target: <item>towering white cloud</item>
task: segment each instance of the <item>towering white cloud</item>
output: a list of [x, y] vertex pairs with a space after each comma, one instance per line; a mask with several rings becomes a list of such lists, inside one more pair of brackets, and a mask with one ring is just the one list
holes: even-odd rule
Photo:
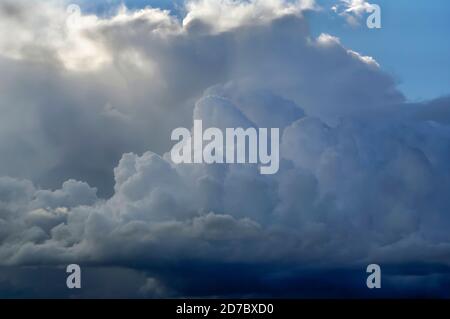
[[[74, 262], [91, 265], [135, 267], [150, 272], [142, 280], [141, 292], [157, 295], [186, 293], [190, 287], [178, 288], [173, 277], [198, 265], [264, 265], [266, 279], [299, 268], [351, 267], [374, 260], [392, 264], [431, 262], [449, 267], [449, 203], [450, 178], [448, 167], [450, 132], [447, 121], [438, 115], [449, 105], [446, 98], [425, 105], [410, 105], [375, 60], [344, 47], [336, 37], [324, 34], [315, 39], [310, 35], [302, 12], [315, 6], [311, 1], [254, 0], [246, 1], [188, 1], [184, 18], [179, 19], [167, 11], [151, 8], [134, 11], [122, 8], [110, 17], [76, 16], [80, 24], [66, 24], [66, 8], [53, 2], [3, 1], [0, 5], [0, 22], [4, 28], [20, 28], [16, 39], [0, 34], [0, 112], [0, 221], [0, 265], [58, 265]], [[170, 131], [179, 126], [191, 127], [194, 118], [214, 127], [246, 126], [281, 128], [281, 167], [275, 176], [260, 176], [257, 165], [176, 165], [170, 161]]]

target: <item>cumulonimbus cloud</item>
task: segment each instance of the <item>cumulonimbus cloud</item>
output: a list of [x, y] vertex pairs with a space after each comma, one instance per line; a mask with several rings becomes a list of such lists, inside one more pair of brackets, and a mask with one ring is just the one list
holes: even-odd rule
[[[29, 13], [29, 1], [5, 1], [0, 6], [0, 20], [4, 26], [19, 28], [21, 36], [15, 39], [0, 36], [0, 85], [2, 91], [0, 129], [0, 180], [0, 261], [3, 266], [38, 265], [58, 265], [74, 262], [91, 265], [134, 267], [152, 272], [142, 290], [177, 291], [170, 279], [184, 262], [187, 269], [208, 265], [252, 265], [266, 269], [261, 281], [298, 268], [348, 268], [374, 261], [388, 264], [433, 263], [449, 267], [450, 245], [448, 216], [450, 179], [448, 168], [450, 131], [447, 123], [433, 111], [449, 105], [446, 98], [432, 102], [435, 107], [408, 104], [394, 81], [375, 60], [344, 47], [337, 38], [326, 34], [312, 38], [302, 12], [314, 7], [310, 1], [255, 0], [246, 2], [202, 0], [188, 2], [186, 15], [180, 19], [163, 10], [151, 8], [134, 11], [123, 8], [110, 17], [80, 15], [78, 26], [64, 24], [68, 15], [63, 7], [50, 2]], [[281, 167], [275, 176], [260, 176], [257, 165], [176, 165], [170, 161], [170, 131], [181, 125], [191, 128], [194, 117], [216, 127], [249, 123], [258, 127], [280, 127], [281, 139]], [[63, 182], [62, 188], [52, 191], [47, 189]]]

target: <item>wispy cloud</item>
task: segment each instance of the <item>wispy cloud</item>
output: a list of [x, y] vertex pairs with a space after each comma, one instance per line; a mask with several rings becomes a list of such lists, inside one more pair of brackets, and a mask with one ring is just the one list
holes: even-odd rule
[[339, 0], [338, 4], [332, 6], [332, 10], [341, 16], [344, 17], [349, 24], [354, 26], [359, 25], [362, 17], [367, 13], [373, 11], [374, 5], [365, 0]]

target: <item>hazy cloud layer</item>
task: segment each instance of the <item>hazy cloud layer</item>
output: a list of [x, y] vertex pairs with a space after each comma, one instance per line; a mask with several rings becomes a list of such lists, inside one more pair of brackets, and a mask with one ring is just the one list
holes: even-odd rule
[[[254, 0], [249, 2], [204, 0], [187, 2], [185, 18], [179, 20], [169, 12], [150, 8], [132, 12], [123, 7], [110, 17], [68, 15], [65, 5], [56, 2], [4, 1], [0, 4], [0, 27], [17, 30], [18, 37], [0, 34], [0, 155], [0, 225], [0, 264], [9, 267], [35, 266], [56, 267], [73, 262], [92, 267], [117, 267], [108, 270], [129, 279], [129, 295], [152, 296], [269, 294], [307, 295], [306, 291], [289, 286], [288, 282], [314, 282], [322, 272], [331, 273], [323, 285], [338, 288], [333, 275], [343, 273], [349, 287], [359, 291], [349, 272], [374, 261], [392, 268], [388, 282], [414, 294], [425, 286], [431, 294], [443, 295], [441, 283], [446, 281], [450, 263], [449, 203], [450, 180], [448, 159], [450, 154], [449, 99], [445, 97], [425, 104], [408, 104], [392, 78], [372, 59], [342, 46], [337, 38], [326, 34], [312, 38], [302, 12], [315, 8], [312, 1]], [[170, 131], [179, 126], [191, 127], [193, 118], [202, 119], [206, 126], [227, 127], [249, 125], [281, 128], [281, 166], [277, 175], [261, 176], [256, 165], [174, 165], [170, 160]], [[15, 275], [0, 277], [0, 291], [25, 285]], [[407, 278], [395, 271], [413, 266]], [[424, 264], [436, 265], [431, 272], [423, 274]], [[218, 282], [214, 286], [204, 277], [205, 273]], [[237, 283], [248, 278], [245, 289]]]

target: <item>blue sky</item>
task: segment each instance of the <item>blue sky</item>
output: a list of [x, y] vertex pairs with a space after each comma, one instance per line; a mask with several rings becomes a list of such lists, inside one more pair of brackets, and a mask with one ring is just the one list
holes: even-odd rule
[[[400, 82], [400, 86], [408, 98], [412, 100], [420, 100], [433, 98], [450, 93], [450, 18], [450, 2], [445, 0], [434, 0], [430, 1], [422, 0], [376, 0], [371, 2], [381, 5], [382, 12], [382, 28], [378, 30], [365, 28], [365, 24], [356, 28], [348, 26], [340, 17], [332, 17], [332, 12], [312, 16], [311, 22], [314, 33], [326, 32], [338, 36], [344, 45], [364, 54], [372, 56], [390, 73]], [[324, 0], [319, 2], [325, 7], [336, 1]]]
[[[322, 6], [323, 10], [309, 14], [309, 19], [313, 34], [328, 33], [339, 37], [344, 45], [363, 54], [374, 57], [386, 71], [390, 73], [398, 82], [401, 89], [410, 101], [421, 101], [431, 99], [450, 94], [450, 43], [449, 39], [450, 23], [450, 2], [446, 0], [411, 0], [377, 0], [372, 2], [381, 6], [382, 12], [382, 28], [378, 30], [365, 28], [365, 16], [360, 27], [349, 26], [342, 17], [338, 16], [329, 9], [338, 0], [317, 0], [318, 4]], [[114, 4], [124, 3], [130, 8], [139, 8], [147, 6], [151, 6], [170, 9], [176, 13], [176, 6], [184, 2], [180, 0], [173, 1], [163, 0], [117, 0], [101, 1], [97, 0], [95, 4], [91, 1], [80, 0], [84, 10], [91, 11], [111, 10]]]

